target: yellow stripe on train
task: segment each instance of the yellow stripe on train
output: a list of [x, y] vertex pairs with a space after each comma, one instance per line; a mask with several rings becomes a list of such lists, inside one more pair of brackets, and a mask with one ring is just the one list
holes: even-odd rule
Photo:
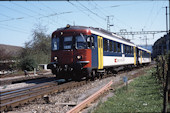
[[136, 47], [134, 45], [134, 65], [136, 65]]

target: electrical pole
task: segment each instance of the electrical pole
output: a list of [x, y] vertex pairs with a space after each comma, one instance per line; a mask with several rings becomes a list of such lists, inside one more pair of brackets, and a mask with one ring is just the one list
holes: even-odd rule
[[170, 49], [170, 0], [169, 1], [169, 27], [168, 38], [169, 38], [168, 41], [169, 42], [168, 45], [169, 46], [168, 49]]
[[146, 44], [146, 49], [147, 47], [147, 40], [148, 40], [147, 36], [145, 36]]
[[166, 50], [168, 54], [169, 46], [169, 41], [168, 28], [168, 17], [167, 6], [165, 7], [166, 9], [166, 41], [167, 39], [166, 44]]
[[[112, 25], [110, 25], [110, 18], [111, 16], [107, 16], [107, 31], [110, 31], [110, 26], [114, 26]], [[114, 16], [112, 16], [112, 17], [113, 17]]]
[[167, 10], [167, 6], [165, 7], [166, 9], [166, 31], [168, 34], [168, 15]]
[[[143, 36], [145, 37], [141, 40], [144, 40], [146, 41], [145, 47], [147, 48], [148, 45], [147, 42], [149, 39], [148, 40], [147, 36]], [[139, 38], [141, 39], [141, 37]]]
[[107, 31], [110, 31], [110, 23], [109, 16], [107, 16]]

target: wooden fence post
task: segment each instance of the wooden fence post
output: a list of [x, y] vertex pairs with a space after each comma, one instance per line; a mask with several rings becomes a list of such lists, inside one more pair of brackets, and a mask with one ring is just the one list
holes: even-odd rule
[[167, 61], [168, 65], [166, 66], [168, 66], [167, 70], [168, 68], [166, 75], [165, 83], [164, 92], [164, 98], [163, 109], [163, 113], [167, 113], [168, 97], [168, 93], [169, 87], [168, 88], [169, 84], [168, 86], [169, 82], [168, 84], [169, 77], [170, 71], [169, 73], [170, 67], [170, 56], [168, 53], [168, 57]]

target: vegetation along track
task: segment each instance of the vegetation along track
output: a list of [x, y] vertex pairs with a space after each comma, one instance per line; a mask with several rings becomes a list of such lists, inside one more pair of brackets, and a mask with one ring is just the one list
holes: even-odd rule
[[[66, 82], [68, 83], [63, 83], [61, 84], [55, 81], [51, 82], [44, 83], [29, 87], [19, 88], [21, 89], [16, 89], [8, 91], [1, 91], [0, 94], [0, 111], [7, 111], [12, 110], [12, 108], [16, 107], [31, 101], [35, 100], [35, 99], [44, 97], [44, 95], [46, 95], [58, 92], [64, 91], [64, 90], [80, 86], [85, 84], [90, 81], [83, 80], [79, 82], [74, 81]], [[105, 78], [109, 76], [113, 76], [113, 74], [108, 74], [102, 77]]]

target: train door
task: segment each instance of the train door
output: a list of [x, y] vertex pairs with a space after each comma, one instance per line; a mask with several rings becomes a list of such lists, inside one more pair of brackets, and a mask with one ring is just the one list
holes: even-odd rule
[[138, 64], [137, 63], [137, 58], [138, 60], [137, 53], [137, 49], [134, 45], [134, 65]]
[[99, 36], [97, 37], [98, 41], [98, 69], [103, 69], [103, 38]]
[[140, 49], [136, 48], [136, 58], [137, 56], [136, 60], [136, 64], [139, 65], [139, 50]]
[[125, 61], [125, 45], [123, 44], [121, 44], [122, 57], [123, 61]]
[[140, 64], [142, 64], [142, 50], [140, 50]]

